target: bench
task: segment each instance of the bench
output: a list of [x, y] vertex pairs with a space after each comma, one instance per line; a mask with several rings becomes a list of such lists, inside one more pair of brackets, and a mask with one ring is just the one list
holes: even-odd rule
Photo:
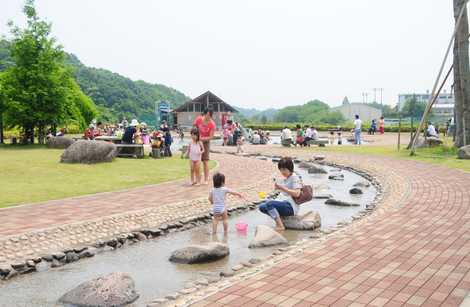
[[144, 148], [143, 144], [115, 144], [115, 145], [117, 149], [117, 156], [120, 157], [129, 157], [144, 158]]

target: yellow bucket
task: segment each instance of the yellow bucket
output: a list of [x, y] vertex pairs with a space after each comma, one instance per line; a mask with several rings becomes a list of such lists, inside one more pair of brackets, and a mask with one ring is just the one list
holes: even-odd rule
[[260, 199], [265, 199], [266, 197], [266, 192], [258, 192], [258, 195]]

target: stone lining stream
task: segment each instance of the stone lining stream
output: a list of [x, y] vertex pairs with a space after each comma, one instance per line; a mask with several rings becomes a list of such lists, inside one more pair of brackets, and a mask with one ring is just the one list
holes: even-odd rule
[[[249, 211], [233, 214], [229, 220], [229, 234], [225, 239], [222, 233], [221, 225], [219, 225], [219, 234], [214, 238], [210, 233], [210, 225], [198, 226], [189, 230], [176, 232], [154, 239], [139, 242], [130, 247], [121, 248], [111, 252], [100, 253], [94, 257], [80, 260], [58, 268], [49, 269], [32, 274], [23, 275], [8, 281], [0, 281], [0, 306], [56, 306], [59, 297], [82, 282], [114, 272], [125, 272], [130, 274], [136, 283], [136, 288], [140, 296], [135, 306], [144, 306], [153, 299], [175, 293], [181, 289], [191, 287], [190, 283], [205, 277], [218, 278], [220, 272], [228, 270], [241, 262], [246, 262], [253, 258], [262, 258], [270, 255], [280, 247], [256, 249], [247, 249], [248, 244], [253, 237], [256, 225], [263, 224], [273, 226], [272, 220], [256, 210]], [[322, 219], [322, 228], [334, 227], [341, 221], [350, 221], [352, 217], [375, 200], [377, 189], [373, 184], [368, 188], [363, 188], [364, 194], [358, 196], [349, 194], [349, 189], [356, 183], [365, 179], [354, 172], [329, 166], [322, 166], [331, 174], [341, 173], [345, 175], [343, 181], [329, 180], [327, 174], [309, 174], [303, 169], [295, 168], [306, 184], [312, 184], [315, 188], [315, 194], [331, 194], [335, 199], [361, 204], [357, 207], [337, 207], [324, 204], [325, 199], [315, 199], [310, 203], [302, 205], [300, 213], [312, 210], [319, 212]], [[173, 250], [192, 244], [208, 243], [212, 241], [226, 242], [230, 248], [230, 255], [224, 259], [207, 264], [189, 265], [169, 263], [168, 258]], [[312, 235], [312, 231], [285, 231], [284, 236], [292, 243]], [[249, 224], [247, 233], [239, 233], [234, 229], [237, 222], [245, 222]]]

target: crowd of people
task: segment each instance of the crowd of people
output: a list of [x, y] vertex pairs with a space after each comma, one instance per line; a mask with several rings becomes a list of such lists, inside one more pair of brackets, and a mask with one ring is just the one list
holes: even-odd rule
[[296, 127], [295, 136], [295, 140], [291, 130], [286, 126], [281, 132], [281, 141], [283, 144], [288, 143], [292, 144], [296, 146], [310, 146], [310, 141], [317, 141], [319, 138], [319, 134], [317, 130], [314, 126], [305, 125], [303, 129], [299, 123]]

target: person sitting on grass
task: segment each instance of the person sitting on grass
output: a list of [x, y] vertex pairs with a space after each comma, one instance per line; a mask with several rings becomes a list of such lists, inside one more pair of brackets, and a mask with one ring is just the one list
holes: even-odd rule
[[263, 213], [269, 215], [276, 223], [276, 229], [281, 231], [286, 229], [285, 228], [280, 216], [289, 216], [298, 215], [299, 207], [295, 202], [293, 198], [299, 197], [301, 193], [302, 183], [298, 175], [294, 173], [294, 164], [291, 158], [285, 157], [278, 162], [278, 168], [281, 174], [284, 178], [281, 183], [274, 182], [274, 188], [281, 191], [280, 196], [275, 200], [269, 200], [260, 205], [259, 210]]
[[228, 230], [228, 215], [227, 210], [225, 204], [226, 195], [231, 194], [239, 197], [240, 198], [244, 198], [242, 194], [225, 187], [225, 176], [221, 173], [217, 173], [213, 175], [213, 188], [210, 193], [208, 198], [210, 202], [213, 206], [213, 228], [212, 233], [216, 235], [217, 231], [218, 222], [223, 221], [224, 234], [227, 234]]

